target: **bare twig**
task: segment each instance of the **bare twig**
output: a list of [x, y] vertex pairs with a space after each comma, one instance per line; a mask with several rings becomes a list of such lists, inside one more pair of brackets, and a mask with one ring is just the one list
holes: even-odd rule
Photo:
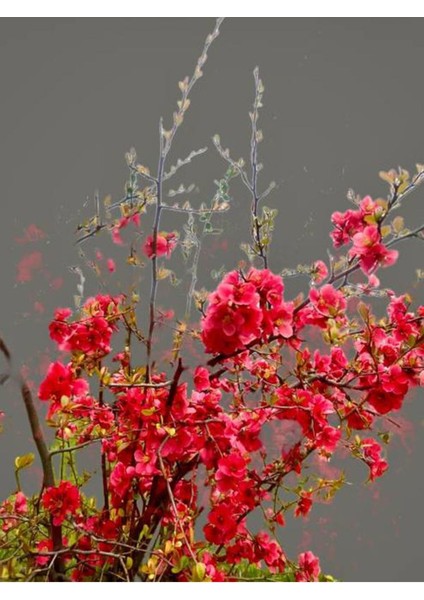
[[178, 111], [174, 113], [173, 123], [172, 128], [168, 131], [164, 129], [162, 119], [160, 120], [159, 131], [160, 148], [156, 180], [156, 205], [152, 233], [152, 247], [153, 253], [152, 258], [150, 303], [149, 301], [149, 322], [147, 342], [147, 367], [146, 372], [148, 381], [151, 376], [152, 348], [152, 343], [155, 325], [155, 304], [158, 281], [156, 248], [161, 215], [163, 208], [162, 200], [163, 198], [163, 184], [165, 180], [165, 170], [166, 160], [172, 145], [173, 140], [178, 129], [184, 120], [184, 116], [190, 104], [189, 96], [193, 87], [203, 74], [202, 69], [207, 59], [207, 53], [210, 46], [219, 34], [219, 28], [224, 18], [217, 18], [214, 30], [207, 37], [201, 55], [198, 60], [192, 76], [180, 82], [180, 87], [182, 94], [181, 100], [178, 103]]

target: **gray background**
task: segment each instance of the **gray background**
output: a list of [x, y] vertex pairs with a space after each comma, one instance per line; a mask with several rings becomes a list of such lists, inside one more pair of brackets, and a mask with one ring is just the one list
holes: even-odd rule
[[[207, 33], [213, 28], [213, 18], [113, 19], [1, 19], [0, 24], [0, 115], [1, 223], [0, 248], [2, 289], [0, 330], [12, 349], [17, 364], [26, 364], [35, 386], [41, 378], [40, 363], [47, 352], [55, 356], [45, 328], [55, 306], [72, 306], [77, 281], [66, 266], [78, 264], [73, 231], [83, 216], [90, 216], [93, 190], [120, 198], [127, 173], [123, 154], [134, 145], [143, 163], [156, 167], [158, 118], [163, 115], [168, 125], [178, 96], [177, 81], [190, 73]], [[378, 171], [399, 165], [413, 170], [416, 162], [423, 162], [423, 40], [421, 19], [229, 19], [222, 25], [222, 34], [211, 50], [204, 77], [192, 95], [192, 106], [174, 147], [173, 160], [207, 143], [217, 131], [236, 157], [248, 155], [249, 125], [247, 114], [253, 96], [252, 69], [258, 63], [266, 87], [261, 124], [266, 138], [261, 148], [264, 165], [263, 185], [274, 178], [279, 186], [268, 203], [280, 210], [270, 264], [274, 270], [326, 256], [331, 211], [347, 209], [346, 190], [352, 186], [360, 195], [384, 196], [387, 190], [377, 176]], [[282, 540], [289, 556], [309, 548], [320, 554], [323, 569], [344, 580], [422, 580], [423, 498], [422, 460], [424, 448], [422, 393], [414, 392], [401, 412], [405, 427], [389, 449], [390, 471], [374, 487], [361, 486], [366, 474], [361, 465], [350, 468], [348, 485], [330, 505], [318, 505], [307, 524], [289, 522]], [[32, 448], [17, 392], [9, 385], [0, 391], [0, 409], [7, 413], [0, 442], [1, 496], [13, 491], [12, 465], [15, 454]], [[212, 287], [208, 275], [211, 266], [232, 268], [242, 256], [238, 245], [248, 237], [248, 198], [238, 183], [233, 187], [234, 208], [225, 218], [228, 246], [227, 252], [209, 242], [203, 257], [201, 283]], [[416, 283], [415, 270], [422, 267], [422, 247], [413, 242], [402, 247], [401, 259], [392, 270], [381, 272], [383, 283], [400, 292], [408, 290], [417, 302], [423, 302], [423, 287]], [[200, 190], [193, 197], [195, 203], [213, 193], [213, 179], [222, 176], [224, 165], [212, 150], [181, 174], [180, 182], [196, 182]], [[28, 283], [16, 283], [17, 265], [25, 253], [37, 250], [43, 253], [43, 266]], [[423, 188], [407, 201], [403, 213], [411, 225], [423, 220]], [[15, 242], [31, 222], [46, 232], [48, 237], [28, 246]], [[184, 300], [184, 289], [167, 290], [161, 298], [170, 305]], [[23, 478], [30, 489], [39, 476], [36, 469]], [[96, 292], [96, 281], [88, 275], [87, 291]], [[44, 315], [33, 311], [36, 300], [44, 304]], [[54, 279], [62, 276], [64, 284], [55, 291]], [[288, 284], [288, 291], [296, 291], [298, 281]]]

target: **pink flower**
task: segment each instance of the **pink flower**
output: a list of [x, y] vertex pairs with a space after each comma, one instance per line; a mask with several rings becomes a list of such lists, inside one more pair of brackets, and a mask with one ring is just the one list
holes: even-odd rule
[[262, 312], [258, 306], [230, 305], [223, 302], [209, 305], [206, 315], [202, 322], [202, 339], [207, 351], [228, 354], [242, 348], [260, 335], [260, 324], [262, 320]]
[[256, 339], [264, 341], [269, 335], [279, 335], [289, 339], [293, 334], [293, 304], [283, 302], [283, 294], [284, 287], [281, 277], [266, 269], [262, 271], [252, 268], [245, 277], [239, 271], [233, 271], [227, 274], [214, 292], [210, 294], [208, 307], [205, 316], [202, 321], [202, 339], [207, 352], [230, 354], [245, 347]]
[[110, 273], [112, 273], [116, 271], [116, 267], [115, 262], [112, 258], [108, 258], [110, 259], [107, 259], [107, 267]]
[[168, 233], [162, 232], [157, 235], [156, 240], [156, 248], [154, 242], [154, 237], [150, 235], [147, 238], [143, 246], [143, 250], [148, 258], [152, 258], [155, 256], [165, 256], [168, 258], [170, 257], [172, 252], [175, 248], [177, 244], [178, 237], [175, 232]]
[[140, 213], [136, 213], [130, 216], [124, 216], [119, 219], [116, 223], [112, 229], [111, 233], [113, 242], [118, 245], [123, 245], [123, 241], [121, 237], [121, 229], [126, 228], [132, 221], [138, 228], [140, 224]]
[[289, 303], [283, 302], [281, 304], [271, 311], [270, 311], [269, 315], [273, 323], [273, 335], [280, 335], [285, 338], [290, 338], [293, 334], [293, 313], [294, 307], [292, 302]]
[[27, 513], [28, 509], [27, 499], [25, 495], [20, 491], [16, 493], [15, 500], [15, 505], [14, 507], [17, 514], [23, 514]]
[[362, 216], [360, 211], [349, 210], [344, 213], [338, 212], [334, 212], [332, 215], [331, 220], [335, 227], [331, 234], [335, 248], [338, 248], [346, 244], [350, 241], [352, 235], [362, 228]]
[[331, 284], [327, 284], [319, 289], [312, 289], [310, 292], [310, 299], [313, 305], [321, 316], [333, 318], [339, 315], [346, 309], [347, 303], [343, 293], [335, 289]]
[[359, 258], [361, 269], [367, 274], [379, 266], [387, 267], [393, 265], [396, 261], [398, 257], [398, 251], [394, 250], [389, 250], [381, 242], [381, 235], [376, 225], [364, 227], [363, 231], [357, 233], [352, 237], [353, 247], [349, 252], [349, 256]]
[[312, 268], [312, 272], [311, 272], [313, 280], [315, 284], [319, 284], [323, 282], [328, 275], [328, 269], [326, 265], [322, 260], [317, 260], [314, 264]]
[[319, 575], [321, 571], [319, 559], [311, 551], [307, 551], [307, 552], [299, 554], [298, 560], [299, 570], [296, 574], [296, 581], [301, 582], [315, 582], [319, 580]]
[[333, 453], [341, 437], [341, 431], [331, 426], [327, 425], [321, 431], [317, 433], [316, 438], [317, 447], [321, 448], [328, 453]]
[[260, 270], [253, 268], [249, 272], [247, 278], [248, 281], [254, 283], [260, 296], [262, 305], [268, 302], [273, 307], [274, 307], [280, 304], [283, 298], [284, 286], [281, 276], [273, 274], [269, 269]]
[[264, 532], [259, 532], [255, 538], [255, 560], [264, 560], [265, 564], [268, 566], [270, 571], [275, 573], [284, 571], [286, 560], [283, 552], [277, 541], [271, 539], [268, 533]]
[[382, 476], [387, 469], [388, 465], [387, 461], [381, 458], [381, 447], [374, 439], [370, 438], [366, 438], [361, 441], [361, 448], [363, 452], [363, 458], [366, 463], [369, 467], [370, 471], [370, 480], [372, 481], [376, 478]]

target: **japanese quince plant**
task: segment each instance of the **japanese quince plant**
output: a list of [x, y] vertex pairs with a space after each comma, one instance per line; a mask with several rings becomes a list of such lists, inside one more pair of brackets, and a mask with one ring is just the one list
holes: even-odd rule
[[[136, 276], [130, 291], [112, 294], [105, 287], [100, 294], [84, 300], [84, 277], [80, 268], [76, 309], [58, 308], [48, 329], [61, 354], [48, 368], [35, 400], [23, 375], [12, 375], [10, 351], [3, 339], [0, 348], [9, 367], [1, 378], [19, 384], [43, 474], [40, 492], [30, 497], [21, 489], [19, 473], [36, 459], [31, 453], [15, 459], [17, 489], [0, 505], [0, 576], [2, 580], [70, 581], [216, 581], [263, 580], [314, 581], [332, 578], [322, 574], [319, 559], [310, 550], [289, 558], [278, 540], [288, 518], [308, 516], [316, 501], [329, 501], [346, 481], [342, 471], [334, 478], [323, 476], [317, 465], [351, 456], [363, 463], [370, 481], [382, 476], [389, 467], [382, 444], [388, 441], [385, 427], [412, 387], [424, 384], [424, 306], [412, 309], [410, 297], [379, 287], [378, 271], [396, 263], [400, 243], [413, 238], [423, 239], [424, 225], [410, 229], [393, 213], [424, 179], [423, 165], [412, 177], [403, 169], [380, 174], [390, 186], [386, 200], [349, 195], [353, 208], [332, 214], [334, 257], [278, 272], [269, 266], [269, 250], [276, 212], [262, 204], [275, 185], [259, 188], [258, 148], [263, 136], [257, 125], [264, 88], [255, 68], [249, 161], [234, 160], [215, 135], [214, 144], [226, 166], [212, 201], [194, 207], [186, 198], [191, 188], [168, 189], [171, 178], [206, 149], [196, 150], [169, 166], [170, 150], [190, 104], [190, 92], [201, 77], [209, 48], [219, 33], [222, 19], [218, 19], [191, 76], [179, 82], [181, 96], [169, 130], [160, 122], [158, 167], [154, 172], [138, 162], [134, 149], [127, 154], [129, 173], [124, 199], [106, 202], [106, 220], [98, 214], [79, 227], [80, 256], [101, 276], [101, 251], [96, 251], [97, 264], [82, 251], [95, 235], [109, 232], [114, 242], [129, 251], [121, 267], [108, 258], [107, 269], [131, 269]], [[215, 221], [231, 208], [230, 180], [240, 177], [250, 197], [251, 242], [243, 247], [248, 257], [228, 273], [214, 273], [221, 280], [210, 293], [196, 286], [203, 238], [221, 233]], [[158, 286], [179, 283], [168, 265], [180, 249], [188, 266], [186, 314], [177, 315], [156, 305]], [[78, 467], [80, 451], [90, 445], [100, 467], [90, 476], [97, 481], [98, 497], [88, 496], [85, 489], [89, 475]], [[294, 274], [306, 276], [305, 293], [291, 300], [284, 294], [284, 279]], [[48, 444], [38, 417], [37, 401], [48, 404], [47, 425], [54, 429], [54, 443]], [[184, 221], [182, 234], [161, 229], [161, 216], [170, 212]], [[386, 305], [383, 314], [376, 314], [371, 306], [374, 295]], [[167, 353], [156, 350], [159, 330], [167, 340]], [[185, 195], [183, 202], [170, 203], [165, 197]], [[150, 278], [150, 295], [142, 295]], [[152, 226], [143, 231], [151, 212]]]

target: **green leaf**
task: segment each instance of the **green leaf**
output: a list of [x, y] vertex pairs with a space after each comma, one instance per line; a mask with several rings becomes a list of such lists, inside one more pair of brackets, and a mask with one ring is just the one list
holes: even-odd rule
[[190, 560], [187, 556], [182, 556], [177, 564], [174, 565], [171, 570], [172, 573], [177, 574], [179, 573], [189, 566]]
[[192, 571], [192, 581], [195, 582], [200, 582], [204, 581], [206, 573], [206, 567], [204, 563], [198, 562], [193, 566]]
[[34, 461], [35, 457], [33, 453], [28, 453], [28, 454], [21, 456], [16, 457], [15, 460], [15, 470], [18, 471], [28, 467], [31, 466]]

